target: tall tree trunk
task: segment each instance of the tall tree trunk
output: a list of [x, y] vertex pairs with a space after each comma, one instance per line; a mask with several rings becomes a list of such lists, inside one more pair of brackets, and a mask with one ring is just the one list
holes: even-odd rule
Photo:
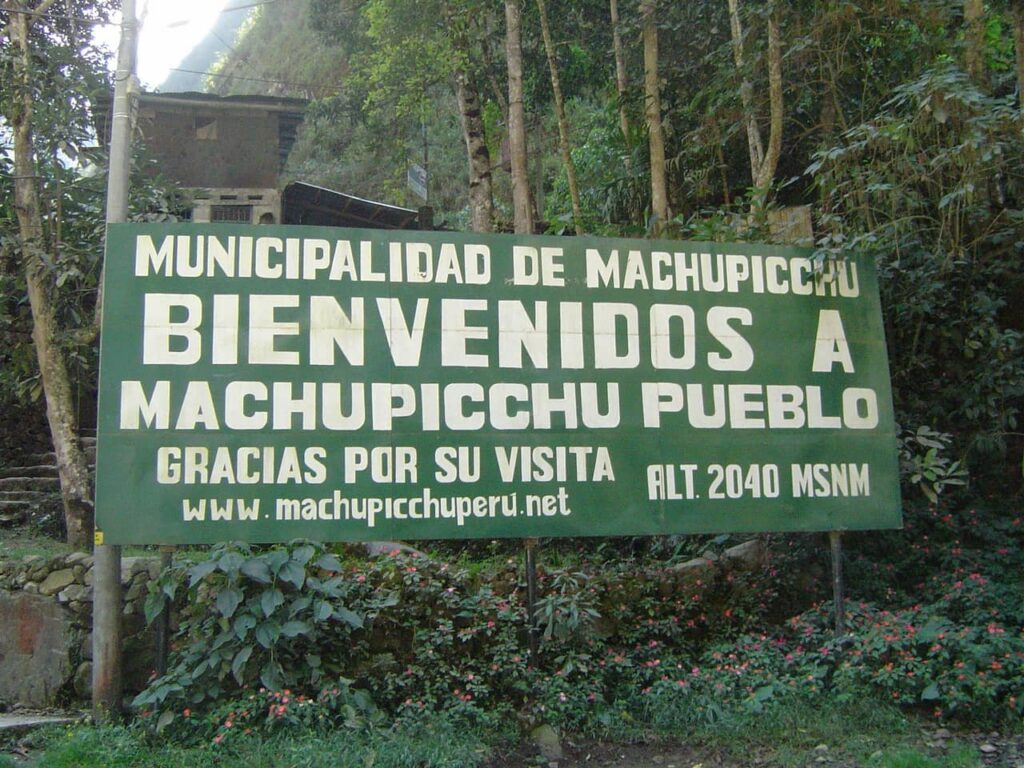
[[491, 168], [491, 161], [486, 142], [478, 91], [460, 66], [455, 73], [457, 99], [459, 104], [461, 122], [467, 152], [469, 169], [469, 195], [471, 218], [471, 230], [477, 232], [493, 232], [493, 202]]
[[778, 22], [773, 12], [767, 19], [768, 35], [768, 68], [770, 120], [769, 141], [756, 176], [755, 185], [761, 196], [765, 195], [774, 178], [781, 150], [784, 111], [781, 60], [781, 51]]
[[568, 128], [556, 59], [556, 53], [551, 37], [545, 0], [537, 0], [544, 43], [548, 61], [559, 133], [559, 143], [567, 178], [571, 201], [575, 231], [577, 235], [584, 235], [581, 205], [575, 167], [572, 159], [568, 133]]
[[977, 85], [982, 85], [984, 72], [985, 23], [983, 0], [964, 0], [964, 18], [967, 29], [966, 37], [965, 63], [967, 72], [973, 82]]
[[531, 213], [523, 88], [521, 33], [521, 0], [505, 0], [506, 34], [506, 56], [508, 76], [508, 92], [509, 116], [508, 123], [514, 221], [514, 231], [519, 234], [533, 234], [533, 221]]
[[628, 83], [620, 26], [618, 7], [618, 0], [610, 0], [610, 7], [616, 75], [616, 86], [617, 90], [619, 122], [625, 146], [627, 151], [625, 160], [627, 175], [632, 173], [631, 141], [629, 121], [626, 106]]
[[[32, 127], [33, 100], [31, 83], [32, 56], [29, 38], [31, 18], [28, 13], [11, 13], [9, 31], [15, 51], [12, 61], [16, 92], [8, 119], [14, 133], [15, 180], [14, 205], [18, 219], [28, 296], [33, 322], [33, 337], [60, 480], [68, 543], [83, 550], [91, 545], [93, 518], [92, 492], [87, 462], [78, 442], [76, 419], [69, 376], [57, 336], [58, 330], [51, 285], [39, 254], [45, 247], [38, 192], [38, 171]], [[50, 3], [44, 3], [34, 10], [38, 14]], [[19, 9], [27, 11], [31, 9], [23, 5]]]
[[1014, 29], [1018, 97], [1018, 107], [1024, 112], [1024, 0], [1014, 0], [1012, 14]]
[[778, 21], [774, 12], [770, 14], [767, 22], [768, 48], [767, 52], [769, 89], [770, 129], [767, 150], [763, 144], [753, 102], [753, 87], [745, 70], [744, 40], [738, 0], [728, 0], [728, 5], [734, 61], [741, 78], [740, 94], [746, 128], [754, 194], [751, 205], [751, 211], [763, 209], [769, 188], [773, 180], [781, 152], [784, 109], [780, 35]]
[[752, 85], [745, 71], [745, 58], [742, 26], [739, 13], [738, 0], [728, 0], [728, 5], [734, 62], [741, 77], [740, 94], [747, 137], [749, 158], [752, 183], [756, 183], [756, 177], [761, 164], [764, 152], [753, 106], [753, 90]]
[[665, 161], [665, 152], [661, 116], [658, 70], [658, 36], [656, 18], [656, 0], [642, 0], [641, 5], [644, 57], [645, 103], [645, 113], [649, 136], [650, 168], [652, 197], [651, 201], [652, 213], [656, 218], [655, 227], [655, 235], [659, 234], [669, 218]]

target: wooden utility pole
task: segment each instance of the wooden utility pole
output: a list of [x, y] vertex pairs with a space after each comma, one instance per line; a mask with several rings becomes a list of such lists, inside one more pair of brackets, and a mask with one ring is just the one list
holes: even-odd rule
[[[97, 527], [94, 553], [92, 712], [96, 723], [109, 722], [120, 714], [123, 687], [122, 644], [121, 621], [122, 617], [121, 546], [103, 544], [103, 532]], [[106, 220], [109, 225], [127, 221], [131, 141], [131, 105], [135, 68], [137, 25], [134, 0], [122, 0], [121, 36], [115, 82], [108, 175]]]

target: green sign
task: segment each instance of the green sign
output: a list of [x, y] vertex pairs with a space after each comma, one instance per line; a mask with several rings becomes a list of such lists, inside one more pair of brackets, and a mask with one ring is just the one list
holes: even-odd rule
[[227, 540], [251, 541], [530, 537], [898, 527], [901, 520], [893, 414], [875, 269], [867, 259], [815, 264], [806, 250], [763, 245], [230, 225], [115, 225], [109, 229], [104, 295], [97, 487], [97, 525], [107, 543], [206, 543]]

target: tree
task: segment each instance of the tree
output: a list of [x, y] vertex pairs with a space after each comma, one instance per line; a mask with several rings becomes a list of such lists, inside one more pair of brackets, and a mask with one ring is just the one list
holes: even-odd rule
[[768, 51], [767, 50], [770, 113], [769, 145], [764, 149], [753, 102], [753, 87], [745, 69], [744, 38], [738, 0], [728, 0], [734, 61], [741, 78], [740, 92], [746, 131], [754, 195], [752, 209], [762, 209], [769, 188], [773, 180], [781, 151], [784, 109], [781, 64], [781, 53], [778, 22], [774, 12], [769, 13], [767, 23]]
[[658, 33], [656, 17], [656, 0], [641, 0], [644, 59], [645, 111], [649, 140], [652, 214], [655, 219], [655, 234], [659, 233], [669, 218], [664, 138], [662, 126], [660, 91], [658, 68]]
[[546, 54], [548, 62], [559, 134], [559, 144], [570, 193], [575, 231], [578, 236], [583, 234], [583, 217], [575, 168], [572, 157], [568, 134], [568, 127], [559, 77], [555, 49], [552, 41], [545, 0], [537, 0], [537, 2]]
[[[50, 266], [56, 262], [56, 235], [45, 228], [39, 194], [41, 175], [36, 146], [34, 118], [38, 101], [45, 87], [57, 83], [79, 64], [65, 57], [78, 57], [76, 31], [65, 18], [52, 25], [46, 15], [55, 0], [43, 0], [37, 3], [22, 0], [6, 8], [7, 30], [14, 48], [9, 63], [11, 78], [3, 99], [4, 116], [12, 129], [14, 141], [14, 208], [16, 213], [20, 254], [33, 323], [32, 335], [46, 407], [46, 412], [59, 473], [68, 543], [81, 549], [91, 545], [93, 521], [92, 487], [87, 461], [79, 443], [77, 418], [57, 313], [57, 292]], [[78, 12], [95, 11], [75, 7]]]
[[628, 81], [620, 27], [618, 0], [609, 0], [613, 42], [614, 57], [615, 61], [617, 104], [619, 119], [619, 123], [626, 149], [626, 157], [627, 171], [632, 173], [630, 151], [631, 138], [630, 127], [626, 105], [628, 89]]
[[963, 7], [966, 30], [966, 41], [965, 62], [967, 73], [976, 84], [981, 85], [984, 71], [985, 25], [984, 5], [983, 0], [964, 0]]
[[531, 234], [533, 230], [533, 219], [530, 199], [524, 101], [521, 9], [521, 0], [505, 0], [506, 38], [506, 62], [508, 77], [508, 105], [509, 109], [508, 126], [511, 167], [514, 227], [517, 234]]

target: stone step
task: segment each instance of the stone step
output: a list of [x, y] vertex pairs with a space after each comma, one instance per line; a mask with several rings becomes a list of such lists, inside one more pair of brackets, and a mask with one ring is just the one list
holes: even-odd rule
[[0, 479], [15, 477], [58, 477], [58, 471], [55, 464], [37, 464], [32, 466], [12, 467], [4, 467], [0, 468]]
[[55, 492], [59, 491], [60, 485], [59, 477], [8, 477], [6, 478], [0, 478], [0, 491], [28, 491]]
[[55, 495], [54, 491], [46, 490], [47, 491], [19, 489], [21, 490], [0, 490], [0, 501], [16, 501], [21, 500], [31, 502], [42, 500]]
[[29, 502], [25, 501], [0, 501], [0, 525], [7, 525], [20, 523], [26, 520], [33, 505]]
[[[45, 453], [37, 454], [32, 454], [26, 457], [26, 461], [35, 465], [56, 465], [56, 457], [53, 451]], [[87, 461], [91, 467], [95, 465], [96, 448], [94, 447], [86, 447], [84, 451]]]
[[26, 714], [0, 714], [0, 734], [6, 737], [40, 728], [61, 725], [68, 725], [84, 721], [85, 713], [66, 716]]

